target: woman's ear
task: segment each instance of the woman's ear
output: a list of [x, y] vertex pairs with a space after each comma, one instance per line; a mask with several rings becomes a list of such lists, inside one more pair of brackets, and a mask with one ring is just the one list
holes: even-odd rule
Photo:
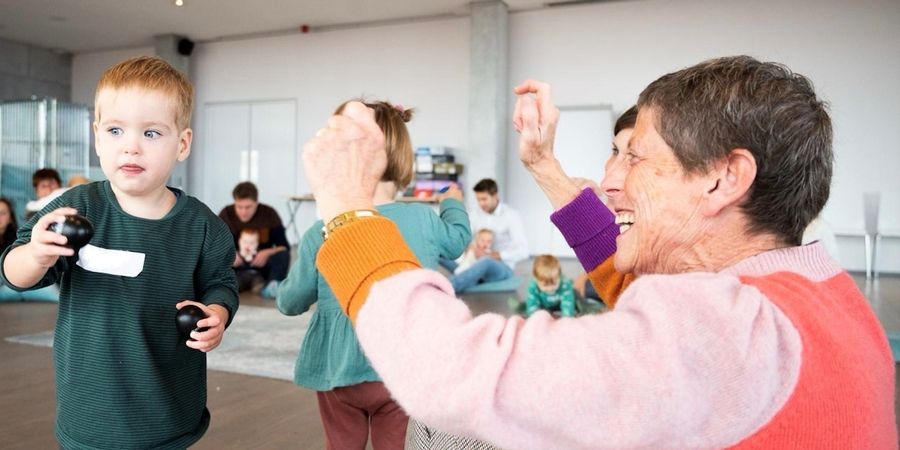
[[714, 216], [730, 206], [739, 204], [749, 191], [756, 177], [757, 167], [753, 154], [748, 149], [738, 148], [731, 151], [727, 157], [716, 165], [712, 172], [715, 176], [711, 177], [703, 207], [703, 213], [707, 216]]

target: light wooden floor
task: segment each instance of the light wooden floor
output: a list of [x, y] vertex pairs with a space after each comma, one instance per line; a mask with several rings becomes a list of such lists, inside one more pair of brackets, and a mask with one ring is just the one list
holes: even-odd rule
[[[289, 382], [216, 371], [209, 371], [209, 408], [212, 414], [211, 428], [194, 449], [324, 449], [324, 439], [314, 393], [296, 386]], [[53, 433], [55, 408], [52, 357], [51, 350], [6, 342], [2, 338], [52, 329], [56, 316], [56, 305], [47, 303], [0, 303], [0, 419], [0, 449], [56, 449], [57, 445]], [[877, 283], [867, 283], [860, 277], [855, 277], [862, 290], [866, 292], [887, 331], [900, 331], [900, 277], [883, 276]], [[496, 294], [468, 299], [474, 312], [505, 311], [507, 294]], [[242, 295], [242, 304], [273, 307], [272, 301], [266, 301], [251, 293]], [[526, 277], [528, 268], [516, 271]], [[568, 275], [572, 266], [565, 265]]]
[[[299, 387], [290, 382], [210, 370], [208, 377], [208, 406], [212, 415], [211, 427], [203, 438], [193, 449], [323, 449], [325, 445], [314, 392]], [[55, 407], [52, 353], [50, 349], [10, 343], [0, 339], [0, 422], [0, 449], [53, 449], [58, 448], [53, 432]], [[56, 316], [56, 305], [48, 303], [0, 303], [0, 338], [49, 330], [53, 328]], [[242, 294], [242, 304], [273, 307], [272, 301], [265, 301], [253, 294]]]

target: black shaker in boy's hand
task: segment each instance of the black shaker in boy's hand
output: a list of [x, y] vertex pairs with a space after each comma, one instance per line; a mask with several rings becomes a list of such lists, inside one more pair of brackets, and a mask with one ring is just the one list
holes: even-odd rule
[[178, 310], [176, 317], [176, 325], [182, 336], [186, 339], [190, 339], [190, 333], [195, 330], [201, 332], [206, 331], [206, 328], [197, 329], [197, 323], [201, 320], [207, 317], [200, 307], [193, 305], [186, 305]]
[[76, 252], [90, 241], [94, 234], [94, 228], [90, 221], [84, 217], [76, 214], [66, 216], [64, 220], [52, 223], [48, 226], [48, 230], [61, 234], [67, 238], [67, 242], [66, 246], [75, 250]]

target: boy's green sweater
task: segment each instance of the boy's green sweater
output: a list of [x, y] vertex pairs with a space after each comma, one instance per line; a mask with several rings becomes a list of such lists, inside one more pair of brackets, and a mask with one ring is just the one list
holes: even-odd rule
[[72, 206], [93, 223], [95, 234], [89, 245], [106, 249], [145, 254], [142, 270], [135, 278], [88, 271], [77, 264], [78, 257], [61, 258], [34, 288], [60, 281], [60, 302], [54, 342], [57, 402], [56, 434], [63, 449], [185, 448], [199, 439], [208, 427], [210, 415], [206, 407], [206, 354], [186, 347], [175, 326], [176, 303], [186, 299], [226, 306], [232, 319], [238, 307], [237, 287], [232, 266], [235, 252], [232, 236], [225, 224], [202, 203], [173, 188], [178, 200], [166, 217], [155, 221], [127, 215], [120, 207], [107, 180], [73, 188], [58, 198], [21, 228], [13, 248], [30, 241], [32, 227], [41, 215], [62, 206]]

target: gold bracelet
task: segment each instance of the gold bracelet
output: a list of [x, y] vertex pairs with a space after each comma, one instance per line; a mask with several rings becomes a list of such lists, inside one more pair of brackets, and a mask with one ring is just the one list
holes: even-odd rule
[[327, 239], [336, 229], [342, 226], [362, 219], [380, 216], [381, 214], [375, 210], [363, 209], [361, 210], [354, 210], [345, 212], [337, 215], [322, 228], [323, 239]]

